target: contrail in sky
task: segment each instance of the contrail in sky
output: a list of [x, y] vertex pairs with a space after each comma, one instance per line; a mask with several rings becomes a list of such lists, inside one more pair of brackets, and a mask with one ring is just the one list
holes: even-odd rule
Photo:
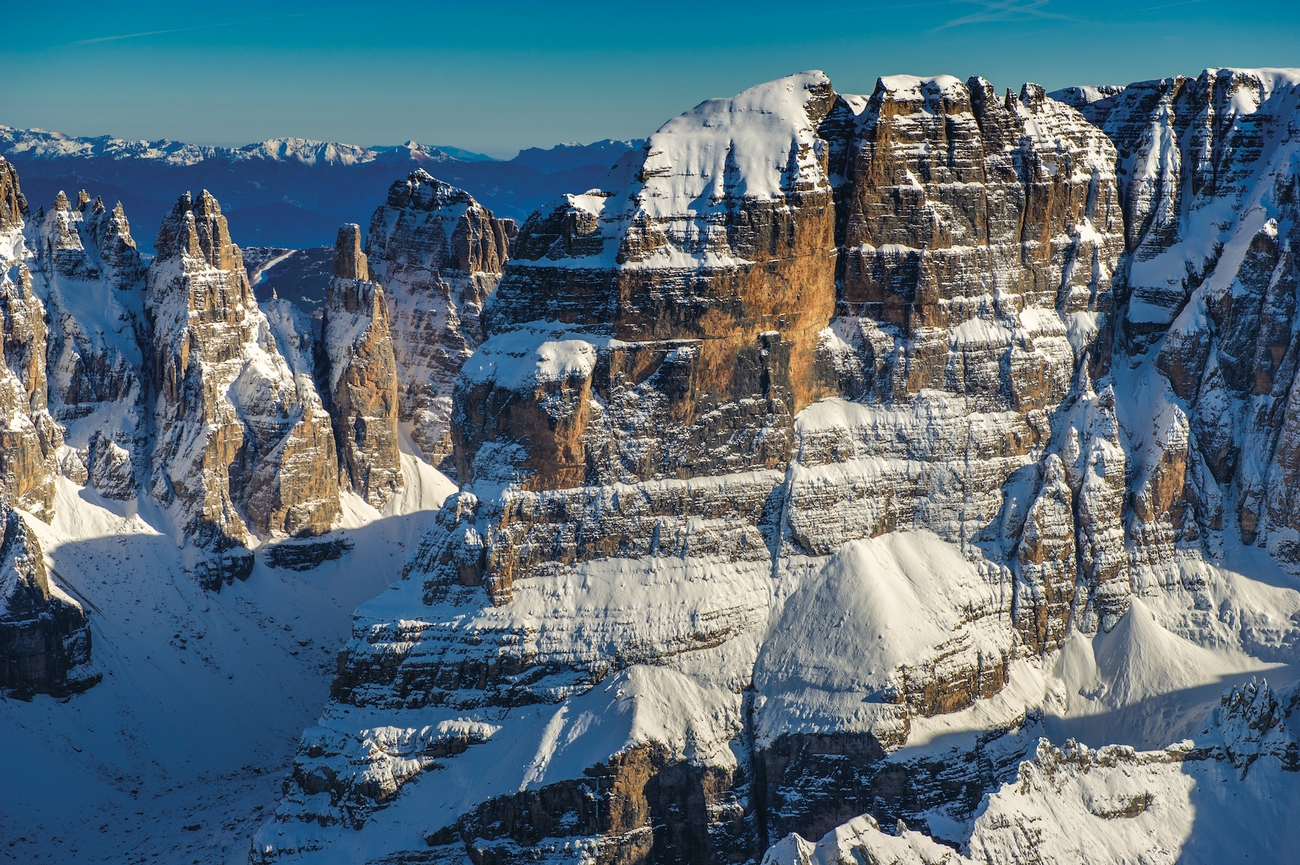
[[936, 31], [958, 26], [981, 23], [1035, 19], [1072, 20], [1067, 16], [1048, 12], [1043, 9], [1050, 0], [968, 0], [984, 7], [979, 11], [953, 19], [935, 28]]
[[188, 32], [192, 31], [295, 18], [307, 17], [327, 13], [321, 12], [309, 12], [303, 13], [237, 21], [202, 25], [191, 27], [159, 30], [107, 36], [74, 41], [62, 45], [83, 45], [173, 33]]

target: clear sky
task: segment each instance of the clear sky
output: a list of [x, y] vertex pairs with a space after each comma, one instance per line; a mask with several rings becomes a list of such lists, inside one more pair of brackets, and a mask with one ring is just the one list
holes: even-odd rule
[[285, 135], [372, 145], [414, 141], [458, 146], [507, 158], [523, 147], [646, 135], [667, 119], [709, 97], [732, 95], [748, 86], [805, 69], [824, 69], [841, 92], [870, 92], [878, 76], [892, 73], [982, 75], [1001, 88], [1036, 80], [1050, 89], [1075, 83], [1120, 83], [1181, 73], [1194, 75], [1207, 66], [1300, 66], [1300, 3], [1295, 0], [984, 0], [716, 2], [473, 2], [425, 4], [296, 2], [156, 3], [0, 0], [0, 124], [74, 133], [235, 145]]

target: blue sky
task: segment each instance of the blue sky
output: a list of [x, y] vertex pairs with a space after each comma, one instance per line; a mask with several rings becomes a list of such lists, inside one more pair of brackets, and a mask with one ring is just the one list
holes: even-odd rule
[[1181, 73], [1194, 75], [1207, 66], [1300, 66], [1300, 3], [1209, 0], [1099, 0], [1087, 4], [1044, 0], [917, 0], [713, 3], [694, 2], [448, 3], [92, 3], [0, 2], [5, 32], [0, 58], [0, 124], [95, 135], [233, 144], [289, 135], [370, 145], [414, 141], [455, 145], [507, 158], [522, 147], [648, 134], [670, 117], [709, 97], [730, 95], [754, 84], [804, 69], [823, 68], [842, 92], [870, 92], [878, 76], [892, 73], [982, 75], [1003, 88], [1034, 80], [1052, 89], [1074, 83], [1120, 83]]

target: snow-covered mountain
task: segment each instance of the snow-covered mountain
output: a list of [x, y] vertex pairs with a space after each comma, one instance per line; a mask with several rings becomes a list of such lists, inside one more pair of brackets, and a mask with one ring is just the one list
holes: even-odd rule
[[[30, 542], [12, 505], [47, 523], [57, 522], [60, 484], [71, 483], [136, 511], [147, 501], [148, 525], [175, 541], [189, 576], [214, 591], [252, 573], [257, 549], [275, 561], [306, 565], [337, 559], [348, 546], [336, 533], [363, 513], [396, 509], [427, 485], [405, 465], [403, 442], [423, 441], [422, 430], [399, 431], [399, 419], [417, 417], [426, 403], [449, 402], [454, 368], [438, 382], [425, 382], [410, 370], [439, 361], [438, 347], [455, 339], [462, 359], [478, 341], [472, 316], [465, 335], [446, 337], [447, 323], [469, 315], [456, 304], [478, 304], [492, 288], [507, 256], [513, 222], [497, 219], [468, 195], [417, 171], [376, 212], [371, 244], [387, 251], [376, 259], [391, 288], [387, 295], [360, 249], [360, 229], [346, 225], [338, 234], [330, 286], [318, 321], [284, 298], [256, 302], [240, 249], [231, 240], [228, 220], [212, 193], [183, 194], [160, 225], [152, 261], [145, 267], [120, 201], [112, 211], [83, 191], [73, 203], [63, 192], [33, 216], [11, 163], [0, 162], [4, 208], [1, 298], [4, 305], [6, 433], [0, 443], [8, 534], [17, 557], [5, 585], [5, 616], [15, 622], [0, 654], [7, 687], [63, 693], [82, 680], [90, 642], [82, 609], [47, 578], [35, 536]], [[417, 338], [412, 322], [442, 323]], [[447, 285], [473, 284], [453, 296]], [[445, 235], [430, 232], [445, 219]], [[418, 384], [423, 403], [409, 395]]]
[[[591, 192], [567, 196], [530, 217], [483, 317], [487, 339], [465, 365], [456, 387], [452, 431], [461, 490], [443, 510], [392, 589], [359, 609], [328, 707], [304, 737], [283, 804], [255, 840], [257, 861], [552, 860], [743, 861], [791, 832], [814, 839], [860, 813], [912, 826], [921, 862], [957, 855], [930, 837], [987, 861], [1030, 861], [1045, 848], [987, 839], [985, 798], [1028, 772], [1021, 760], [1112, 763], [1132, 751], [1091, 752], [1065, 740], [1158, 749], [1189, 736], [1207, 743], [1132, 758], [1140, 765], [1233, 778], [1200, 732], [1222, 682], [1295, 660], [1300, 587], [1224, 513], [1194, 510], [1175, 496], [1187, 487], [1234, 493], [1205, 463], [1168, 448], [1183, 403], [1156, 361], [1173, 337], [1133, 328], [1140, 243], [1128, 225], [1140, 187], [1112, 135], [1032, 84], [1001, 97], [982, 79], [886, 77], [869, 97], [840, 96], [815, 72], [705, 104], [664, 126]], [[1148, 794], [1172, 816], [1153, 841], [1140, 825], [1103, 849], [1122, 858], [1176, 857], [1195, 815], [1157, 771], [1126, 799], [1044, 783], [1024, 794], [1016, 825], [1069, 807], [1073, 795], [1105, 819], [1123, 819]], [[1191, 212], [1246, 188], [1288, 207], [1250, 137], [1212, 123], [1223, 164], [1252, 159], [1255, 183], [1200, 189]], [[1292, 141], [1294, 109], [1277, 121], [1263, 98], [1232, 121], [1264, 140]], [[1274, 755], [1277, 786], [1236, 788], [1237, 796], [1300, 795], [1286, 758]], [[1213, 73], [1248, 91], [1261, 89], [1252, 73]], [[1245, 258], [1218, 256], [1218, 266], [1237, 274]], [[1290, 341], [1263, 359], [1284, 364]], [[1222, 103], [1247, 101], [1222, 85]]]
[[[153, 227], [166, 215], [180, 190], [209, 189], [237, 219], [233, 222], [233, 239], [242, 246], [305, 248], [332, 245], [337, 225], [350, 222], [365, 225], [392, 180], [420, 167], [467, 191], [500, 215], [521, 221], [542, 202], [571, 189], [584, 189], [599, 182], [613, 162], [642, 142], [606, 140], [587, 145], [560, 145], [551, 149], [529, 148], [510, 161], [494, 160], [456, 148], [443, 148], [410, 141], [398, 146], [370, 147], [293, 138], [274, 139], [240, 147], [210, 147], [171, 141], [133, 141], [109, 137], [73, 138], [59, 133], [0, 126], [0, 154], [20, 170], [28, 196], [35, 202], [51, 202], [58, 190], [91, 189], [106, 200], [120, 200], [136, 220]], [[142, 247], [151, 252], [147, 237]]]
[[[182, 198], [163, 221], [154, 262], [143, 268], [122, 212], [82, 195], [32, 217], [10, 165], [0, 177], [11, 433], [0, 446], [21, 568], [0, 587], [24, 604], [10, 633], [41, 633], [48, 677], [23, 679], [25, 691], [84, 692], [67, 702], [3, 703], [25, 791], [47, 750], [60, 778], [97, 777], [85, 801], [121, 815], [138, 794], [181, 830], [130, 823], [148, 847], [111, 828], [49, 843], [59, 857], [160, 853], [244, 862], [847, 862], [947, 863], [1284, 861], [1295, 846], [1300, 609], [1297, 424], [1300, 70], [1208, 70], [1202, 76], [1046, 93], [1034, 84], [1000, 94], [983, 78], [885, 76], [868, 96], [840, 94], [819, 71], [789, 77], [695, 107], [623, 153], [597, 187], [551, 199], [516, 228], [432, 169], [403, 166], [371, 217], [340, 228], [318, 320], [283, 299], [257, 301], [225, 214], [209, 193]], [[219, 724], [170, 705], [158, 689], [190, 656], [201, 645], [203, 690], [227, 670], [256, 679], [254, 718], [239, 721], [197, 696]], [[198, 740], [214, 736], [284, 783], [272, 797]], [[341, 645], [333, 671], [286, 651], [281, 622], [323, 655]], [[39, 795], [14, 807], [48, 836], [58, 807]], [[302, 723], [296, 755], [255, 744], [257, 722], [285, 740]], [[154, 701], [195, 734], [131, 720]], [[182, 742], [131, 775], [149, 735]], [[76, 740], [109, 754], [87, 769], [61, 743]], [[198, 818], [208, 783], [225, 828]], [[129, 576], [128, 551], [150, 557], [144, 578]], [[109, 733], [77, 734], [81, 708]], [[459, 490], [428, 464], [446, 458]], [[40, 840], [15, 849], [40, 862]], [[202, 772], [173, 755], [201, 753]]]
[[[0, 160], [0, 303], [3, 307], [5, 430], [0, 442], [0, 714], [5, 732], [0, 754], [5, 770], [0, 836], [10, 854], [111, 862], [162, 849], [175, 858], [245, 856], [258, 810], [273, 807], [278, 786], [260, 782], [285, 770], [295, 736], [328, 692], [328, 674], [352, 608], [400, 575], [402, 553], [454, 486], [405, 446], [398, 433], [397, 381], [381, 286], [356, 280], [359, 232], [342, 232], [335, 253], [335, 279], [317, 322], [285, 299], [255, 302], [242, 258], [219, 204], [209, 192], [182, 195], [159, 227], [153, 259], [146, 267], [120, 202], [110, 210], [101, 199], [61, 194], [33, 215], [12, 164]], [[59, 829], [68, 806], [112, 820], [88, 836]]]

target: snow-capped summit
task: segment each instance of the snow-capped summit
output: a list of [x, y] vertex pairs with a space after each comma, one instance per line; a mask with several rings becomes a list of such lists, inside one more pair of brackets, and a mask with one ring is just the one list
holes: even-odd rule
[[[231, 227], [240, 246], [296, 248], [332, 246], [338, 224], [355, 223], [364, 226], [392, 180], [421, 166], [472, 195], [498, 215], [522, 221], [535, 207], [565, 191], [592, 187], [621, 155], [643, 143], [606, 140], [576, 147], [531, 148], [510, 160], [499, 160], [461, 148], [408, 141], [401, 144], [368, 146], [285, 137], [232, 147], [198, 145], [167, 140], [133, 141], [108, 136], [78, 137], [44, 131], [0, 126], [0, 153], [16, 165], [33, 200], [49, 202], [58, 190], [90, 189], [106, 198], [119, 197], [136, 221], [153, 227], [165, 216], [180, 190], [208, 187], [231, 213], [240, 212]], [[140, 238], [145, 252], [152, 237]]]
[[[883, 76], [870, 96], [840, 96], [820, 73], [804, 73], [701, 105], [664, 125], [593, 189], [557, 200], [528, 219], [483, 318], [486, 339], [465, 363], [453, 396], [452, 439], [462, 490], [440, 512], [394, 589], [360, 608], [329, 704], [303, 740], [281, 808], [255, 839], [255, 860], [326, 859], [344, 845], [371, 858], [487, 856], [505, 862], [587, 855], [739, 862], [786, 835], [768, 862], [832, 861], [862, 850], [908, 862], [1019, 862], [1018, 827], [1041, 827], [1055, 850], [1080, 833], [1117, 858], [1176, 850], [1190, 815], [1177, 776], [1223, 777], [1219, 757], [1169, 740], [1200, 733], [1205, 712], [1176, 696], [1295, 652], [1300, 589], [1268, 565], [1223, 565], [1229, 474], [1215, 468], [1237, 426], [1179, 416], [1196, 394], [1165, 397], [1163, 382], [1201, 381], [1210, 364], [1246, 387], [1295, 375], [1281, 334], [1291, 333], [1289, 215], [1257, 228], [1231, 297], [1261, 297], [1259, 317], [1216, 299], [1222, 324], [1207, 332], [1188, 314], [1149, 352], [1115, 298], [1134, 270], [1132, 150], [1034, 83], [1001, 94], [984, 78]], [[1255, 149], [1245, 133], [1223, 140], [1216, 158], [1259, 165], [1290, 145]], [[1057, 734], [1074, 728], [1145, 748], [1086, 749]], [[1097, 95], [1117, 119], [1139, 85]], [[1205, 342], [1267, 321], [1209, 356]], [[1221, 100], [1252, 112], [1244, 84]], [[1250, 421], [1278, 417], [1260, 399]], [[1217, 180], [1252, 186], [1247, 170]]]
[[276, 138], [237, 147], [195, 145], [164, 139], [150, 141], [121, 139], [109, 136], [77, 137], [36, 129], [21, 129], [0, 125], [0, 151], [30, 159], [50, 160], [64, 158], [156, 161], [176, 166], [192, 166], [209, 159], [230, 162], [255, 161], [289, 162], [310, 166], [319, 164], [353, 166], [370, 162], [397, 149], [419, 153], [431, 159], [452, 159], [451, 155], [437, 148], [408, 141], [399, 148], [369, 148], [356, 145], [299, 138]]

